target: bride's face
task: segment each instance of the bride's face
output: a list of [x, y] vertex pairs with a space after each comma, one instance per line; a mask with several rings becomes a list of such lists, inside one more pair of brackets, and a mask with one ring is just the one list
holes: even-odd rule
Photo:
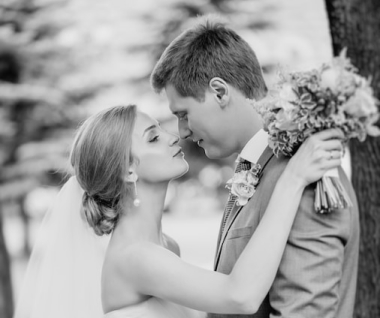
[[140, 180], [151, 182], [161, 182], [170, 180], [181, 176], [188, 171], [188, 163], [185, 161], [184, 156], [178, 144], [179, 137], [162, 129], [157, 121], [144, 113], [138, 112], [136, 119], [132, 142], [132, 155], [137, 158], [138, 162], [136, 168], [136, 172]]

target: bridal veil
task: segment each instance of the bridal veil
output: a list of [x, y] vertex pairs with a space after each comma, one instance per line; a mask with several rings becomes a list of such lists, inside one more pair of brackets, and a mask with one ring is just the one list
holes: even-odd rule
[[101, 272], [106, 249], [108, 242], [108, 237], [98, 237], [82, 217], [81, 210], [83, 192], [75, 177], [71, 177], [62, 188], [52, 206], [45, 216], [43, 221], [25, 274], [24, 283], [19, 295], [14, 318], [99, 318], [103, 316], [101, 304]]

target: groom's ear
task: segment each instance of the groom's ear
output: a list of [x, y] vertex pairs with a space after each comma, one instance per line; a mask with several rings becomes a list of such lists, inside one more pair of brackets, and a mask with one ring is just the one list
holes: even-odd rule
[[225, 107], [229, 102], [230, 98], [230, 92], [228, 84], [222, 79], [218, 77], [215, 77], [210, 80], [209, 84], [209, 88], [214, 96], [214, 97], [216, 101], [221, 107]]

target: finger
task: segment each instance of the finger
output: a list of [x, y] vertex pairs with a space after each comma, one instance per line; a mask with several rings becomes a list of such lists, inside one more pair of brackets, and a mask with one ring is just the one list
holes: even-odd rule
[[337, 167], [341, 166], [342, 162], [343, 161], [339, 158], [340, 159], [332, 159], [326, 160], [323, 166], [323, 169], [326, 171], [330, 170]]
[[343, 151], [341, 150], [332, 150], [330, 153], [330, 158], [333, 159], [342, 159], [343, 157]]
[[321, 141], [320, 148], [327, 151], [343, 151], [343, 146], [340, 140], [332, 139], [331, 140], [327, 140], [322, 142]]
[[343, 152], [340, 150], [329, 150], [324, 153], [324, 158], [328, 160], [341, 159], [343, 156]]
[[314, 136], [319, 139], [321, 140], [338, 139], [344, 139], [344, 135], [341, 129], [327, 129], [329, 130], [324, 130], [313, 135]]

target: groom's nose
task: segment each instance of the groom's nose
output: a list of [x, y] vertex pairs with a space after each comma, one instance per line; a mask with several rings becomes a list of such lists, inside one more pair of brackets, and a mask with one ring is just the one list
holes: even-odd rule
[[185, 139], [191, 136], [192, 135], [192, 131], [190, 130], [188, 126], [187, 121], [179, 121], [178, 124], [178, 128], [179, 134], [181, 139]]

